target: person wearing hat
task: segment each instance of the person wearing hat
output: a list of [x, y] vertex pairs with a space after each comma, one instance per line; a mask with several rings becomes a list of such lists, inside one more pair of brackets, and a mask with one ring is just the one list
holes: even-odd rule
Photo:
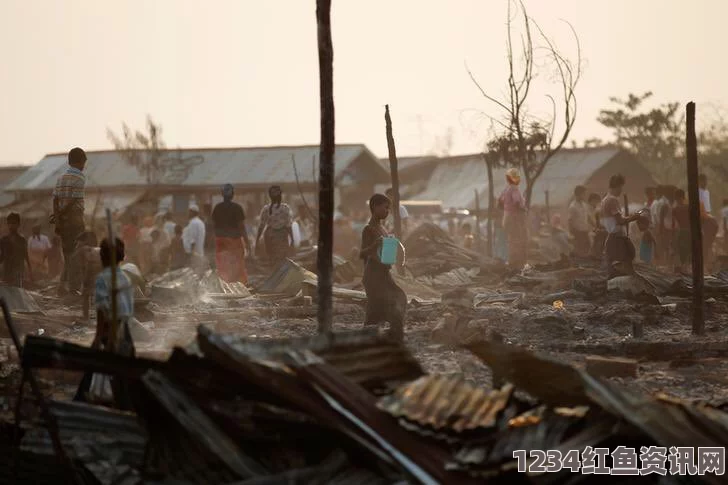
[[520, 270], [526, 264], [528, 240], [527, 233], [526, 208], [525, 201], [518, 187], [521, 179], [517, 168], [511, 168], [506, 171], [506, 176], [507, 186], [499, 198], [499, 203], [502, 204], [504, 212], [503, 224], [503, 228], [506, 235], [508, 246], [508, 263], [511, 269]]
[[189, 221], [183, 232], [182, 238], [185, 252], [190, 256], [192, 267], [200, 271], [204, 265], [205, 224], [199, 216], [200, 208], [194, 203], [189, 204]]
[[216, 266], [219, 276], [228, 283], [235, 282], [247, 283], [247, 274], [245, 264], [245, 256], [246, 248], [250, 248], [247, 231], [245, 225], [245, 214], [241, 205], [233, 201], [234, 193], [234, 187], [230, 184], [225, 184], [222, 189], [223, 202], [218, 203], [213, 209], [211, 217], [214, 228], [216, 260]]
[[271, 186], [269, 190], [270, 203], [264, 206], [260, 215], [260, 223], [256, 238], [256, 247], [259, 247], [259, 241], [264, 234], [265, 247], [268, 259], [270, 263], [277, 267], [285, 260], [289, 253], [293, 244], [293, 234], [292, 230], [293, 216], [292, 212], [289, 206], [282, 202], [282, 191], [280, 186]]

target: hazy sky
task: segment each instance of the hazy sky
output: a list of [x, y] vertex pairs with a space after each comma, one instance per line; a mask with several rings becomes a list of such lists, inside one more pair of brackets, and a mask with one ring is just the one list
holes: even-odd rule
[[[34, 163], [46, 153], [64, 151], [76, 144], [90, 150], [110, 148], [105, 129], [118, 129], [123, 121], [140, 128], [148, 112], [161, 124], [167, 146], [193, 147], [316, 144], [319, 139], [318, 67], [314, 0], [0, 0], [0, 94], [0, 163]], [[383, 110], [390, 103], [399, 155], [413, 155], [428, 150], [452, 127], [454, 154], [481, 150], [487, 126], [474, 112], [498, 113], [484, 101], [465, 73], [466, 61], [486, 89], [499, 93], [505, 86], [505, 0], [335, 0], [332, 11], [337, 142], [363, 142], [379, 156], [386, 156]], [[728, 104], [724, 47], [728, 3], [724, 0], [526, 0], [530, 15], [570, 53], [569, 31], [559, 19], [569, 20], [579, 34], [586, 68], [577, 92], [579, 107], [575, 139], [607, 135], [594, 119], [611, 96], [653, 90], [658, 101], [688, 101], [705, 102]], [[531, 105], [537, 110], [546, 108], [540, 96]], [[545, 75], [536, 82], [549, 83]]]

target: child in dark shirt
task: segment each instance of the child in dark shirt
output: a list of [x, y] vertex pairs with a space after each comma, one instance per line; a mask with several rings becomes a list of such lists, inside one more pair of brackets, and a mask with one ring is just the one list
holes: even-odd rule
[[175, 226], [175, 234], [171, 241], [169, 250], [170, 264], [170, 270], [174, 270], [186, 267], [189, 265], [189, 256], [185, 250], [182, 238], [183, 227], [179, 224]]
[[8, 285], [22, 288], [25, 274], [24, 267], [27, 263], [29, 279], [32, 281], [32, 275], [26, 238], [19, 234], [20, 218], [19, 214], [15, 213], [10, 213], [7, 217], [8, 234], [0, 238], [0, 262], [4, 263], [3, 274], [3, 280]]

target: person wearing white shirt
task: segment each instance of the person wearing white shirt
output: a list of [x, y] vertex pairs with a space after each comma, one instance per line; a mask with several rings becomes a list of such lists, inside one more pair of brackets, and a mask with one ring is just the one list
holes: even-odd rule
[[47, 271], [46, 263], [48, 256], [48, 254], [52, 246], [48, 237], [41, 233], [41, 225], [35, 225], [32, 230], [32, 235], [28, 240], [28, 251], [31, 267], [34, 274], [45, 274]]
[[205, 225], [199, 216], [199, 209], [197, 205], [191, 204], [189, 208], [189, 213], [190, 219], [187, 226], [185, 228], [182, 235], [184, 248], [187, 253], [195, 256], [204, 257]]
[[707, 176], [704, 174], [699, 174], [699, 200], [703, 207], [706, 214], [710, 214], [711, 210], [710, 193], [707, 188]]

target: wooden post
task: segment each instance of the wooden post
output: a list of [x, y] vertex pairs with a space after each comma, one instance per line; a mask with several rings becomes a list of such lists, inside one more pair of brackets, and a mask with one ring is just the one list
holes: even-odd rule
[[481, 240], [480, 227], [481, 220], [480, 213], [481, 212], [480, 205], [479, 194], [477, 189], [474, 189], [475, 205], [476, 226], [475, 231], [475, 246], [478, 251], [482, 248]]
[[493, 224], [495, 204], [493, 174], [493, 165], [491, 160], [484, 154], [483, 156], [486, 164], [488, 180], [488, 211], [487, 234], [488, 243], [487, 250], [487, 255], [492, 258], [494, 254], [494, 229]]
[[[393, 134], [391, 118], [388, 103], [385, 107], [385, 128], [388, 150], [393, 198], [393, 208], [392, 208], [394, 224], [395, 237], [401, 241], [402, 239], [402, 223], [400, 215], [400, 197], [399, 188], [398, 165], [395, 143]], [[398, 264], [397, 267], [398, 274], [404, 275], [404, 268]]]
[[[623, 195], [623, 199], [624, 211], [625, 217], [628, 217], [630, 214], [628, 197], [626, 193], [624, 194]], [[630, 229], [630, 224], [627, 224], [625, 228], [626, 234], [629, 239], [631, 234]]]
[[704, 334], [704, 307], [703, 289], [704, 285], [703, 252], [703, 244], [699, 195], [697, 142], [695, 126], [695, 102], [689, 102], [686, 107], [686, 143], [688, 190], [691, 231], [692, 264], [693, 284], [693, 315], [692, 328], [693, 334], [700, 335]]
[[319, 228], [317, 262], [318, 284], [318, 333], [329, 333], [332, 329], [332, 287], [333, 265], [332, 253], [333, 249], [334, 180], [335, 126], [335, 118], [333, 92], [333, 50], [331, 32], [331, 0], [318, 0], [316, 9], [320, 87], [321, 135], [319, 163]]

